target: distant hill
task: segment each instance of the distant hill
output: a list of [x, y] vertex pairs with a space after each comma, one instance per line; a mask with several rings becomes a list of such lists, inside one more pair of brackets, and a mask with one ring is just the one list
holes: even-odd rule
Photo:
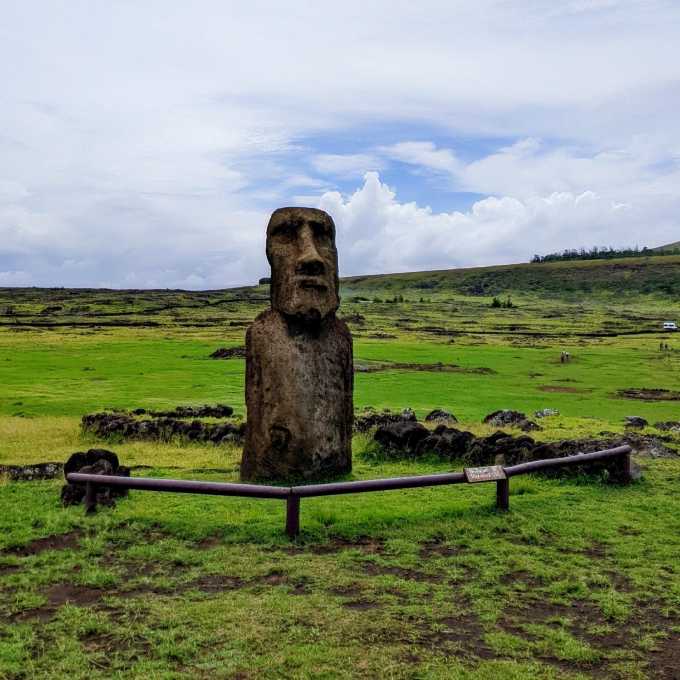
[[432, 271], [348, 277], [341, 280], [345, 295], [361, 295], [386, 296], [406, 293], [426, 297], [440, 293], [455, 292], [467, 295], [491, 296], [515, 293], [534, 293], [551, 297], [576, 297], [593, 294], [620, 295], [624, 296], [645, 294], [676, 298], [680, 295], [680, 255], [631, 258], [519, 264]]
[[671, 250], [675, 251], [676, 250], [680, 250], [680, 241], [675, 242], [671, 243], [650, 249], [657, 252]]

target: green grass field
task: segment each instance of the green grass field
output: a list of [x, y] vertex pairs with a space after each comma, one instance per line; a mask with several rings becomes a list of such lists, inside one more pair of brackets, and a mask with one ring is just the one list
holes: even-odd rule
[[[637, 457], [644, 479], [628, 487], [611, 487], [590, 479], [513, 479], [509, 514], [495, 512], [493, 485], [460, 486], [303, 500], [301, 538], [291, 545], [283, 533], [283, 502], [136, 492], [92, 517], [59, 505], [60, 480], [0, 483], [0, 678], [558, 678], [679, 678], [680, 666], [680, 458]], [[629, 388], [680, 390], [680, 342], [658, 330], [662, 321], [680, 318], [675, 285], [680, 258], [664, 257], [661, 271], [629, 260], [613, 273], [590, 262], [543, 265], [346, 280], [342, 310], [354, 333], [355, 365], [381, 369], [355, 374], [355, 408], [413, 408], [420, 418], [437, 406], [454, 412], [467, 430], [491, 432], [480, 420], [495, 409], [560, 409], [534, 436], [545, 441], [623, 432], [623, 417], [638, 414], [650, 422], [643, 435], [671, 438], [663, 443], [677, 451], [680, 439], [652, 427], [656, 421], [680, 420], [680, 401], [623, 399], [616, 391]], [[80, 416], [104, 408], [153, 408], [228, 402], [243, 417], [243, 359], [210, 360], [213, 349], [243, 344], [244, 325], [266, 306], [266, 287], [227, 292], [0, 290], [0, 466], [65, 460], [71, 452], [97, 446], [112, 449], [140, 475], [236, 481], [240, 452], [235, 446], [97, 440], [79, 431]], [[444, 471], [451, 466], [434, 460], [375, 462], [362, 458], [371, 438], [355, 436], [353, 479]], [[490, 308], [492, 295], [512, 296], [513, 309]], [[590, 294], [582, 293], [582, 268], [592, 269]], [[611, 277], [632, 282], [616, 294]], [[437, 362], [456, 365], [452, 371], [435, 370]], [[559, 363], [562, 350], [572, 353], [571, 363]], [[558, 276], [573, 284], [559, 291]]]

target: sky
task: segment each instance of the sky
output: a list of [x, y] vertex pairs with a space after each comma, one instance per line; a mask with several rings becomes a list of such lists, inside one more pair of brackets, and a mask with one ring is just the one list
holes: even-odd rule
[[0, 286], [37, 286], [212, 289], [253, 283], [270, 272], [264, 254], [265, 226], [273, 209], [288, 205], [318, 206], [330, 213], [336, 223], [341, 275], [439, 269], [527, 261], [533, 256], [572, 247], [658, 245], [680, 240], [680, 1], [663, 0], [537, 0], [266, 2], [143, 0], [0, 0]]

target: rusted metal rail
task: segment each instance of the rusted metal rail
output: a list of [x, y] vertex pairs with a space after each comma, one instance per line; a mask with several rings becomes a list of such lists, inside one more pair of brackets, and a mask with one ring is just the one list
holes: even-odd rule
[[477, 482], [496, 482], [496, 505], [499, 510], [509, 510], [510, 477], [568, 466], [590, 464], [610, 459], [618, 459], [621, 480], [628, 483], [631, 479], [630, 446], [626, 445], [610, 449], [591, 453], [583, 453], [561, 458], [533, 461], [512, 466], [492, 466], [484, 468], [468, 468], [463, 472], [456, 472], [427, 475], [284, 487], [249, 484], [209, 482], [152, 478], [135, 478], [95, 474], [71, 473], [67, 475], [67, 482], [86, 485], [85, 502], [86, 513], [94, 512], [96, 508], [96, 486], [119, 487], [138, 490], [286, 500], [286, 533], [293, 540], [300, 532], [300, 502], [301, 498], [417, 488]]

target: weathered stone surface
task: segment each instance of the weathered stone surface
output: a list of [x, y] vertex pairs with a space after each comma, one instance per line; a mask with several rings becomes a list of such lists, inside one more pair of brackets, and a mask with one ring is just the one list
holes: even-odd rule
[[324, 479], [351, 471], [351, 442], [353, 418], [353, 372], [351, 335], [345, 323], [335, 316], [339, 303], [335, 227], [331, 218], [323, 211], [307, 208], [283, 208], [274, 212], [267, 228], [267, 256], [271, 266], [271, 309], [259, 315], [246, 333], [246, 401], [248, 423], [240, 476], [244, 480]]

